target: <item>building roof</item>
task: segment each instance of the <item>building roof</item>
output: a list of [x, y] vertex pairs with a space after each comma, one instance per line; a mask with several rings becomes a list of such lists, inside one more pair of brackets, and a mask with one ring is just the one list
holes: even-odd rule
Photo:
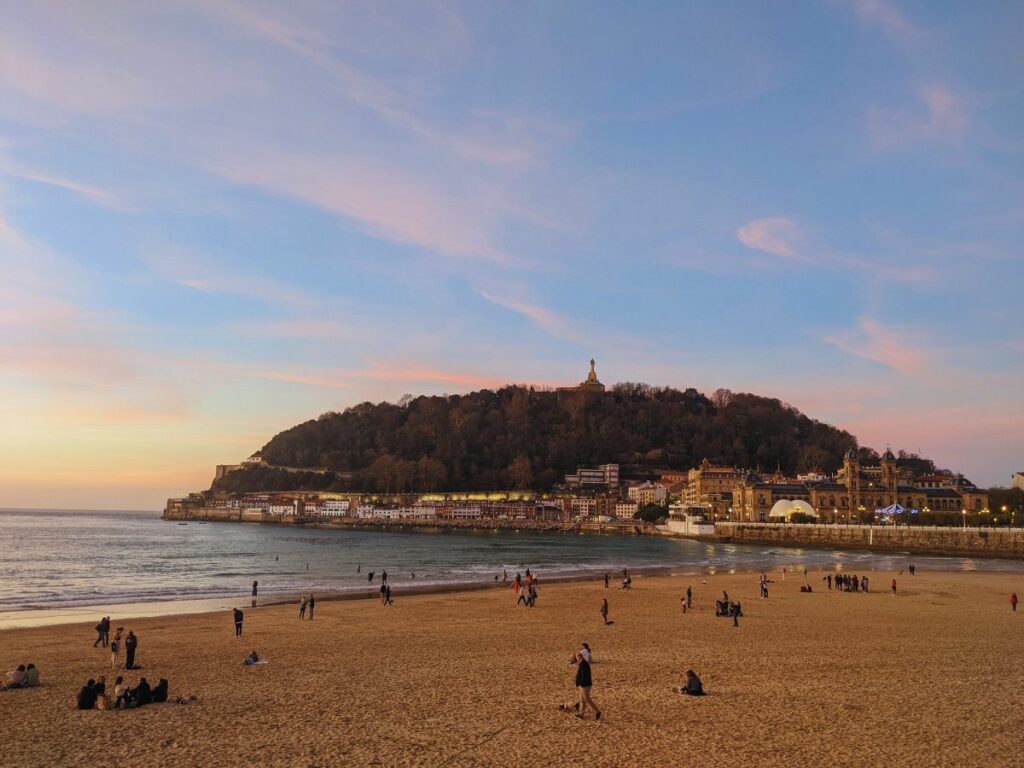
[[923, 490], [928, 498], [960, 498], [960, 494], [954, 488], [928, 488]]

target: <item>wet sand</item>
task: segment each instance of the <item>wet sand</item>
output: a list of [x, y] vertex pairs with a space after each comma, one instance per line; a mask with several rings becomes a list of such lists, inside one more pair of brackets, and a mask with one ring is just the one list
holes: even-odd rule
[[[195, 692], [198, 701], [111, 712], [74, 710], [74, 695], [86, 678], [113, 674], [106, 650], [92, 648], [98, 616], [83, 624], [0, 631], [0, 669], [31, 661], [42, 669], [42, 688], [0, 692], [0, 740], [4, 765], [278, 765], [653, 766], [689, 763], [706, 766], [1020, 765], [1023, 613], [1010, 613], [1009, 593], [1024, 595], [1024, 573], [921, 572], [914, 576], [872, 572], [870, 594], [829, 593], [819, 573], [811, 573], [812, 595], [798, 592], [803, 578], [774, 573], [768, 601], [758, 599], [757, 574], [635, 578], [631, 594], [593, 582], [542, 585], [536, 609], [516, 608], [511, 589], [408, 596], [396, 590], [394, 608], [370, 600], [319, 602], [315, 621], [298, 622], [296, 606], [246, 607], [244, 638], [236, 639], [228, 611], [113, 621], [138, 633], [140, 671], [127, 673], [129, 680], [169, 678], [172, 697]], [[595, 651], [593, 699], [605, 710], [602, 722], [578, 720], [557, 710], [575, 695], [569, 657], [583, 640]], [[725, 589], [744, 604], [740, 627], [713, 615], [713, 601]], [[700, 674], [710, 695], [696, 700], [672, 692], [690, 666]], [[690, 583], [695, 591], [694, 610], [683, 616], [678, 600]], [[241, 659], [255, 648], [270, 664], [245, 668]], [[613, 625], [603, 627], [598, 608], [607, 596]], [[895, 575], [900, 592], [894, 598], [887, 587]]]

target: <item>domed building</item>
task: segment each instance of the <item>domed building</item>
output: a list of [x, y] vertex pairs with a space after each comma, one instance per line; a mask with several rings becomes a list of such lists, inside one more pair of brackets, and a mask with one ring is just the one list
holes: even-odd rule
[[768, 515], [769, 522], [790, 522], [793, 515], [803, 515], [816, 521], [819, 517], [818, 514], [810, 504], [803, 500], [794, 500], [780, 499], [773, 506]]

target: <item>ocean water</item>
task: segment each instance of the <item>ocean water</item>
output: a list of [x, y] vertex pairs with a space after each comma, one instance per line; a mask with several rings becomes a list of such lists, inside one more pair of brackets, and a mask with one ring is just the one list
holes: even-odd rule
[[[174, 600], [248, 596], [253, 579], [259, 580], [261, 596], [368, 589], [367, 573], [386, 571], [397, 592], [403, 584], [464, 584], [490, 582], [505, 569], [512, 576], [530, 567], [540, 578], [573, 577], [655, 568], [694, 574], [734, 570], [827, 569], [898, 569], [905, 566], [910, 556], [704, 543], [683, 539], [544, 533], [418, 531], [405, 532], [322, 530], [269, 525], [162, 521], [155, 512], [108, 512], [57, 510], [0, 510], [0, 612]], [[914, 556], [913, 561], [921, 568], [952, 570], [1020, 570], [1020, 562]]]

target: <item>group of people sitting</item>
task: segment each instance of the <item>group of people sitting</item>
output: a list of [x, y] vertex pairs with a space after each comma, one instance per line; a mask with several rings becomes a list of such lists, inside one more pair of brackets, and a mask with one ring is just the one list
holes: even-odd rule
[[33, 663], [19, 665], [16, 669], [9, 671], [6, 675], [5, 681], [0, 686], [0, 690], [5, 690], [40, 686], [39, 670]]
[[157, 686], [151, 687], [145, 677], [141, 678], [137, 686], [131, 689], [120, 675], [116, 678], [112, 694], [107, 692], [105, 679], [102, 675], [98, 681], [91, 679], [80, 689], [76, 700], [77, 708], [81, 710], [90, 710], [96, 708], [103, 710], [134, 708], [153, 703], [165, 703], [168, 698], [168, 680], [162, 677]]

